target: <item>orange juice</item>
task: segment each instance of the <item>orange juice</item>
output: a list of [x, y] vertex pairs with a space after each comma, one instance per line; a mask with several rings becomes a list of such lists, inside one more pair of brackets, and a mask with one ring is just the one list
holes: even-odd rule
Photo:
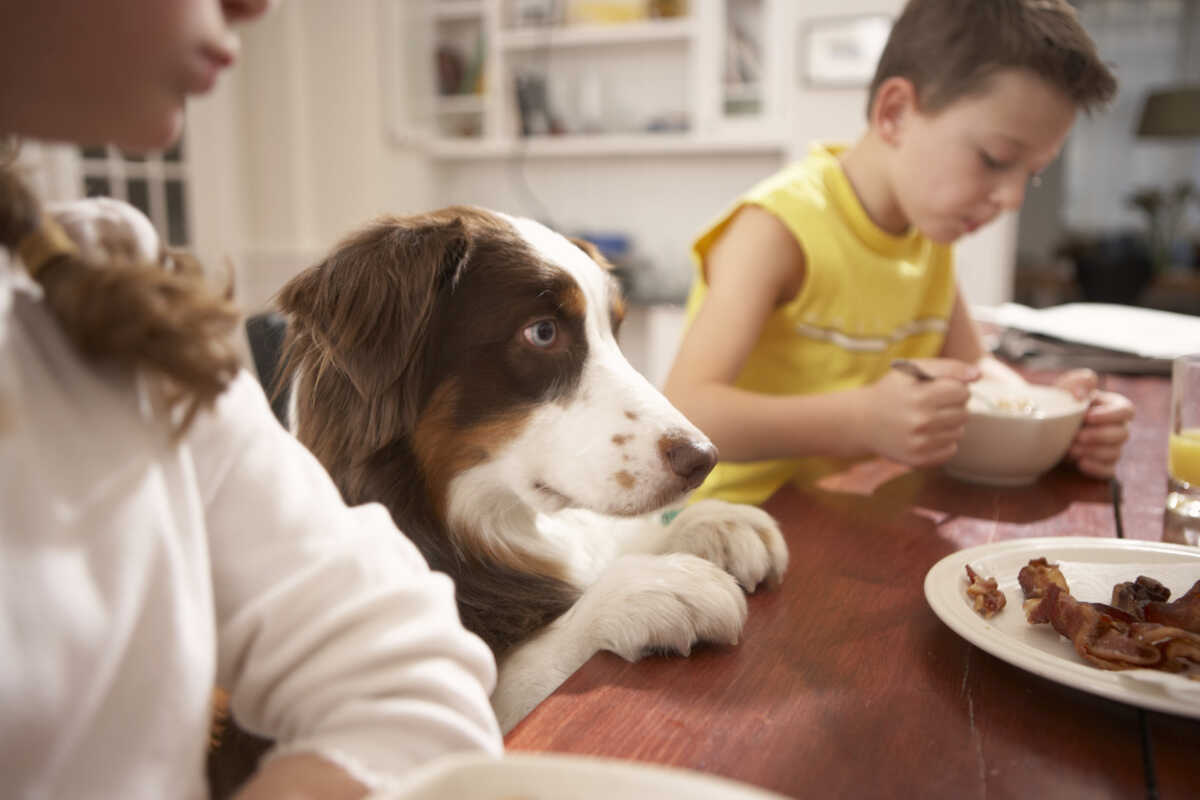
[[1171, 433], [1169, 440], [1168, 469], [1170, 476], [1180, 481], [1200, 487], [1200, 428], [1186, 428], [1177, 433]]

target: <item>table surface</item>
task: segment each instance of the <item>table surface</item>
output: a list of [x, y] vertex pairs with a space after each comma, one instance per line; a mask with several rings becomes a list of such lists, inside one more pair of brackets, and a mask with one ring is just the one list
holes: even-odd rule
[[[881, 461], [866, 463], [813, 489], [781, 491], [765, 505], [779, 520], [790, 549], [789, 572], [780, 588], [750, 596], [750, 614], [739, 646], [696, 648], [690, 657], [649, 657], [631, 664], [610, 653], [597, 654], [507, 736], [508, 749], [564, 752], [631, 759], [700, 770], [747, 782], [790, 796], [855, 797], [1200, 798], [1200, 720], [1143, 710], [1040, 678], [977, 649], [941, 623], [925, 602], [922, 583], [928, 568], [950, 552], [989, 542], [1037, 536], [1117, 536], [1111, 486], [1061, 466], [1021, 490], [961, 484], [935, 470], [910, 471]], [[1127, 538], [1161, 540], [1170, 382], [1160, 377], [1107, 377], [1104, 385], [1131, 398], [1138, 412], [1118, 470], [1123, 534]]]

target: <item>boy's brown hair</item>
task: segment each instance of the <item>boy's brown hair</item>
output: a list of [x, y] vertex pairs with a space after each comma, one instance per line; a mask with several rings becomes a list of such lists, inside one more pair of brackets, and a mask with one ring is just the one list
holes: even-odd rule
[[893, 26], [870, 87], [868, 115], [880, 84], [896, 75], [910, 80], [916, 89], [919, 106], [924, 113], [935, 114], [962, 97], [985, 90], [990, 78], [1001, 69], [1027, 69], [1068, 95], [1076, 107], [1088, 111], [1111, 101], [1118, 84], [1110, 69], [1100, 60], [1094, 42], [1083, 28], [1068, 0], [909, 0]]

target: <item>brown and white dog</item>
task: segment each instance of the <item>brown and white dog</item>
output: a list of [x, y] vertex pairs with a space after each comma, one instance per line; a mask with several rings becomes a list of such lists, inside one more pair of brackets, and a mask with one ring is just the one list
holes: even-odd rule
[[280, 308], [289, 316], [285, 363], [293, 392], [290, 427], [327, 467], [348, 502], [380, 501], [435, 568], [453, 577], [462, 621], [490, 645], [501, 668], [492, 703], [506, 732], [599, 649], [634, 660], [647, 651], [689, 652], [695, 642], [736, 643], [747, 612], [743, 591], [780, 581], [788, 560], [786, 546], [773, 519], [759, 508], [708, 500], [689, 506], [667, 525], [655, 513], [698, 485], [717, 461], [714, 445], [624, 360], [614, 336], [624, 312], [619, 286], [596, 251], [531, 221], [466, 206], [420, 216], [379, 220], [340, 243], [325, 261], [294, 278], [280, 293]]

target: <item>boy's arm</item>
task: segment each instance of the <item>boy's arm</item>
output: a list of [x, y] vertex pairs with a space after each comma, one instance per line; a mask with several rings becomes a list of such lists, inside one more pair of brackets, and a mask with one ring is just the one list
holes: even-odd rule
[[773, 214], [755, 206], [746, 206], [736, 214], [703, 262], [709, 291], [684, 337], [663, 389], [668, 398], [716, 443], [722, 459], [740, 461], [793, 455], [801, 437], [790, 435], [803, 429], [804, 412], [797, 398], [759, 394], [732, 386], [753, 350], [772, 311], [798, 292], [804, 279], [804, 253], [790, 232]]
[[664, 389], [669, 399], [716, 443], [723, 461], [743, 461], [812, 456], [858, 457], [881, 453], [911, 464], [937, 463], [953, 453], [954, 429], [960, 430], [967, 391], [961, 381], [935, 381], [922, 385], [899, 373], [890, 374], [872, 386], [824, 394], [780, 396], [742, 390], [733, 386], [773, 310], [796, 295], [804, 283], [805, 258], [800, 246], [785, 225], [764, 209], [748, 206], [736, 215], [705, 261], [709, 292], [683, 340]]
[[982, 375], [995, 381], [1022, 386], [1026, 383], [1020, 374], [989, 354], [985, 349], [976, 324], [973, 320], [960, 290], [958, 289], [948, 324], [947, 332], [940, 355], [945, 358], [950, 358], [977, 365]]

